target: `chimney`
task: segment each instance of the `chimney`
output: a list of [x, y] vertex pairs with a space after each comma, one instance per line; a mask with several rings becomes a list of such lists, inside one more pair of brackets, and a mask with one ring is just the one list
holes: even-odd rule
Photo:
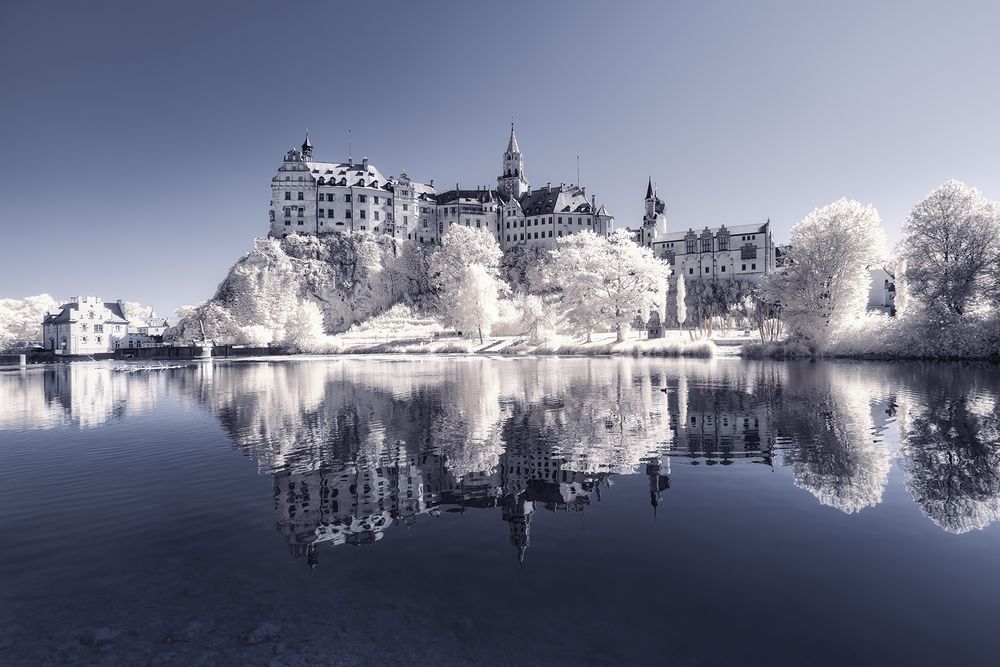
[[362, 164], [363, 169], [367, 171], [369, 161], [367, 157], [363, 157]]
[[429, 185], [432, 187], [434, 187], [434, 179], [430, 179]]
[[551, 191], [551, 182], [547, 182], [546, 191], [549, 192]]

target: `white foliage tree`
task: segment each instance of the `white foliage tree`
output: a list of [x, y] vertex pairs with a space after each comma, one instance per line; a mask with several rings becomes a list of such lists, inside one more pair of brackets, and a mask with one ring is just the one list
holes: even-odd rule
[[0, 349], [4, 349], [17, 341], [32, 341], [41, 340], [42, 336], [41, 325], [45, 314], [50, 311], [55, 312], [59, 305], [48, 293], [18, 299], [8, 298], [0, 299]]
[[977, 190], [957, 180], [949, 180], [936, 189], [914, 207], [904, 225], [901, 255], [907, 264], [906, 275], [913, 296], [932, 307], [943, 309], [961, 316], [979, 300], [996, 296], [1000, 280], [1000, 213], [996, 204], [988, 200]]
[[440, 317], [445, 324], [464, 332], [477, 331], [481, 343], [484, 336], [488, 335], [499, 316], [499, 298], [509, 290], [506, 284], [499, 279], [499, 269], [502, 253], [496, 240], [488, 230], [454, 225], [442, 240], [442, 245], [430, 259], [431, 286], [438, 292], [438, 305]]
[[593, 331], [605, 329], [612, 326], [612, 320], [600, 299], [603, 284], [605, 263], [608, 252], [607, 241], [590, 231], [584, 231], [560, 240], [559, 248], [550, 252], [551, 261], [546, 268], [546, 283], [560, 291], [562, 306], [567, 322], [576, 329], [586, 332], [586, 341], [591, 343]]
[[659, 309], [669, 272], [667, 265], [655, 257], [650, 249], [637, 246], [625, 230], [617, 230], [606, 239], [589, 232], [575, 234], [561, 241], [559, 248], [551, 253], [549, 282], [561, 290], [563, 307], [568, 321], [586, 332], [588, 343], [594, 330], [614, 328], [618, 342], [624, 341], [624, 330], [640, 312], [644, 317], [651, 309]]
[[683, 325], [687, 318], [686, 285], [684, 274], [680, 274], [677, 279], [676, 294], [676, 312], [678, 324]]
[[520, 316], [520, 321], [524, 331], [528, 334], [532, 342], [539, 342], [554, 332], [558, 325], [555, 305], [547, 302], [541, 296], [534, 294], [519, 294], [515, 300]]
[[654, 256], [651, 249], [642, 247], [633, 242], [630, 234], [624, 230], [617, 230], [608, 237], [608, 253], [601, 297], [615, 327], [617, 342], [623, 342], [625, 329], [639, 312], [644, 317], [652, 308], [657, 308], [669, 273], [668, 266]]
[[284, 343], [294, 350], [301, 352], [315, 352], [320, 351], [326, 335], [323, 323], [323, 314], [317, 304], [311, 301], [301, 301], [293, 311], [284, 324]]
[[908, 309], [910, 297], [910, 293], [908, 282], [906, 277], [907, 263], [905, 259], [901, 259], [896, 262], [894, 270], [895, 296], [894, 304], [896, 316], [901, 318]]
[[768, 301], [780, 304], [784, 320], [792, 336], [819, 352], [823, 351], [839, 328], [864, 316], [870, 287], [869, 267], [877, 264], [884, 257], [885, 239], [877, 210], [853, 200], [842, 199], [810, 213], [792, 229], [790, 264], [784, 272], [769, 275], [762, 286]]

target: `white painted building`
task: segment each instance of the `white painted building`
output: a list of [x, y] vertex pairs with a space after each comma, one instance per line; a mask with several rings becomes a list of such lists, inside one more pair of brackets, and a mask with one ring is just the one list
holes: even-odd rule
[[759, 224], [707, 227], [698, 232], [691, 227], [686, 231], [668, 231], [664, 202], [656, 195], [650, 179], [647, 187], [644, 216], [641, 228], [631, 231], [637, 243], [653, 250], [655, 255], [668, 261], [672, 268], [674, 281], [678, 275], [684, 275], [686, 280], [717, 280], [734, 279], [758, 281], [775, 270], [775, 251], [770, 220]]
[[318, 235], [346, 231], [370, 231], [423, 243], [438, 243], [453, 224], [489, 229], [503, 249], [521, 245], [553, 248], [561, 237], [586, 229], [605, 236], [611, 229], [613, 217], [578, 185], [550, 185], [532, 190], [524, 172], [524, 160], [512, 127], [496, 189], [485, 187], [463, 190], [457, 183], [454, 189], [439, 191], [430, 183], [414, 182], [405, 172], [397, 177], [386, 177], [365, 158], [360, 164], [319, 162], [313, 160], [313, 147], [307, 136], [301, 148], [288, 151], [272, 182], [272, 198], [270, 210], [270, 235], [279, 238], [294, 234]]
[[73, 297], [55, 313], [49, 313], [44, 316], [42, 326], [44, 348], [66, 355], [86, 355], [111, 352], [120, 348], [146, 347], [162, 344], [162, 336], [169, 325], [166, 319], [159, 318], [151, 311], [148, 316], [131, 323], [127, 319], [123, 301], [105, 302], [97, 296]]
[[125, 315], [122, 301], [104, 302], [98, 297], [89, 296], [85, 297], [72, 297], [70, 301], [61, 307], [58, 313], [45, 315], [42, 326], [44, 347], [62, 354], [81, 355], [110, 352], [119, 347], [128, 335], [128, 322]]

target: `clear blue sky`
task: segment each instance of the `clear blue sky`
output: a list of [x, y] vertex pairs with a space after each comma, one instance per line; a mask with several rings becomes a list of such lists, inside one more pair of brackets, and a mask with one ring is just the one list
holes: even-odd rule
[[773, 220], [779, 241], [809, 210], [845, 195], [877, 206], [892, 242], [910, 206], [943, 180], [957, 177], [1000, 199], [1000, 2], [849, 1], [643, 2], [28, 2], [8, 4], [0, 24], [0, 162], [2, 245], [0, 296], [91, 294], [142, 301], [165, 313], [210, 296], [230, 265], [266, 232], [270, 180], [285, 150], [300, 143], [308, 126], [319, 159], [345, 160], [348, 128], [352, 129], [355, 159], [366, 155], [385, 172], [443, 184], [494, 184], [513, 115], [532, 184], [576, 181], [576, 156], [580, 154], [582, 181], [622, 224], [637, 224], [649, 172], [666, 202], [671, 229]]

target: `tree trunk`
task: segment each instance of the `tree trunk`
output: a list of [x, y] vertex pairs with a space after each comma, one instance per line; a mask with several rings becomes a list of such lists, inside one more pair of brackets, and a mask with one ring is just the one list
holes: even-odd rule
[[592, 341], [592, 331], [589, 329], [587, 329], [586, 343], [591, 343]]
[[625, 341], [623, 325], [620, 322], [616, 327], [616, 342], [620, 343]]
[[481, 326], [479, 326], [478, 329], [479, 340], [481, 345], [482, 345], [484, 341]]

